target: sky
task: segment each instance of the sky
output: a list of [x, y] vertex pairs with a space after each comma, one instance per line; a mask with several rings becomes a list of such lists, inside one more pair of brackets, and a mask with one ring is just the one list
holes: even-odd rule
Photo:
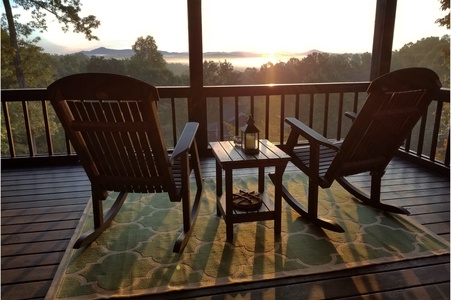
[[[327, 52], [342, 53], [356, 53], [371, 52], [374, 27], [376, 0], [207, 0], [203, 0], [203, 52], [221, 51], [225, 52], [238, 51], [268, 53], [283, 52], [300, 53], [315, 49]], [[82, 6], [81, 16], [95, 15], [102, 25], [93, 32], [99, 37], [100, 41], [88, 41], [83, 35], [70, 32], [64, 33], [57, 21], [49, 17], [48, 22], [49, 31], [38, 34], [42, 40], [39, 45], [48, 53], [63, 54], [95, 49], [101, 46], [114, 49], [130, 49], [138, 37], [150, 35], [155, 39], [159, 50], [174, 52], [188, 52], [187, 13], [186, 0], [89, 0], [81, 0]], [[440, 11], [440, 0], [398, 0], [393, 50], [397, 50], [407, 43], [414, 42], [426, 37], [449, 34], [448, 30], [435, 24], [435, 20], [444, 16], [446, 12]], [[29, 18], [29, 13], [13, 8], [13, 13], [21, 15], [22, 20]]]

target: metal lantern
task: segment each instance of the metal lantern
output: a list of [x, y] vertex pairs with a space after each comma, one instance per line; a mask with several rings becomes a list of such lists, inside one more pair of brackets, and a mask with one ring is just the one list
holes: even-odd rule
[[247, 120], [247, 124], [242, 127], [241, 130], [241, 135], [242, 147], [243, 151], [247, 154], [257, 154], [259, 151], [259, 131], [255, 125], [255, 122], [251, 114], [248, 118]]

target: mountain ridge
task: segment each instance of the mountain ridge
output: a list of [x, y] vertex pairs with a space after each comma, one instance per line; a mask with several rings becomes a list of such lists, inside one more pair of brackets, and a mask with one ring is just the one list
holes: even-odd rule
[[[102, 56], [108, 58], [127, 58], [131, 57], [135, 52], [131, 49], [113, 49], [104, 47], [100, 47], [90, 50], [85, 50], [77, 52], [84, 54], [88, 56]], [[257, 57], [268, 53], [261, 53], [241, 51], [232, 51], [230, 52], [216, 51], [202, 53], [205, 58], [224, 57]], [[174, 52], [158, 50], [165, 57], [188, 57], [190, 52]], [[289, 52], [284, 52], [287, 54], [291, 54], [295, 56], [306, 56], [312, 53], [323, 53], [319, 50], [314, 49], [306, 52], [299, 53]]]

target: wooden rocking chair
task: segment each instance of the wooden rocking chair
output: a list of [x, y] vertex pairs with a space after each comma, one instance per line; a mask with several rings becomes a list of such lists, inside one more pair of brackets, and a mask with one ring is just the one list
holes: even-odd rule
[[[373, 81], [367, 90], [369, 95], [359, 114], [347, 113], [354, 121], [346, 137], [343, 142], [333, 143], [295, 118], [286, 118], [286, 122], [291, 125], [291, 130], [284, 150], [292, 157], [292, 162], [309, 177], [308, 202], [308, 209], [304, 208], [289, 192], [284, 186], [282, 190], [283, 197], [299, 214], [320, 227], [343, 233], [344, 229], [335, 222], [318, 217], [318, 186], [328, 189], [335, 180], [354, 196], [370, 206], [394, 213], [409, 214], [406, 209], [383, 204], [380, 200], [381, 180], [387, 166], [397, 150], [423, 114], [426, 113], [434, 93], [440, 89], [441, 85], [438, 77], [433, 71], [423, 68], [410, 68], [395, 71], [384, 75]], [[371, 175], [371, 188], [369, 196], [352, 185], [343, 177], [368, 171]], [[308, 141], [308, 146], [300, 146], [297, 139], [301, 136]]]
[[[192, 122], [187, 123], [172, 153], [168, 153], [160, 125], [157, 109], [159, 96], [156, 88], [138, 80], [120, 75], [88, 73], [73, 75], [57, 80], [48, 87], [50, 100], [90, 180], [92, 189], [92, 202], [94, 217], [94, 229], [80, 237], [73, 248], [82, 247], [94, 241], [110, 224], [122, 206], [128, 193], [168, 193], [170, 201], [182, 201], [183, 213], [183, 231], [174, 246], [173, 252], [181, 252], [187, 243], [198, 214], [198, 208], [203, 188], [203, 184], [195, 136], [199, 124]], [[120, 192], [110, 210], [104, 215], [102, 203], [108, 195], [108, 191]], [[197, 191], [194, 202], [190, 204], [190, 174], [194, 169]]]

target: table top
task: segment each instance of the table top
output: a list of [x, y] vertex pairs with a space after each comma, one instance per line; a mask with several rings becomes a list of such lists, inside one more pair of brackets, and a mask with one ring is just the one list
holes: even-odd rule
[[235, 146], [233, 141], [229, 141], [209, 142], [218, 163], [220, 163], [223, 168], [242, 168], [266, 166], [286, 165], [290, 159], [290, 156], [283, 151], [268, 140], [263, 139], [259, 141], [259, 154], [247, 154], [240, 148]]

